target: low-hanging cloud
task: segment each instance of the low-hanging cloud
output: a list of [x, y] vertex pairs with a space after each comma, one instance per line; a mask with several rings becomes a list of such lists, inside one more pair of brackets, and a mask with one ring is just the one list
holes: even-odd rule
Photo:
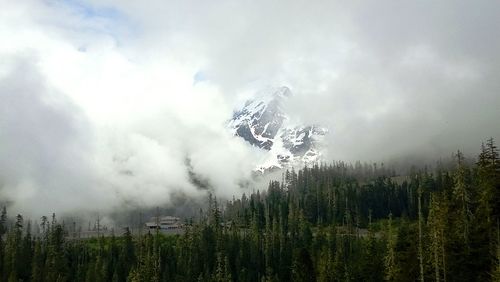
[[400, 2], [282, 1], [126, 1], [108, 0], [28, 1], [2, 1], [0, 16], [0, 146], [0, 197], [12, 201], [20, 208], [48, 211], [92, 208], [107, 209], [127, 205], [158, 205], [169, 201], [172, 193], [203, 194], [190, 180], [190, 171], [207, 181], [218, 194], [226, 196], [240, 193], [239, 183], [250, 178], [252, 168], [266, 157], [259, 151], [229, 134], [224, 126], [232, 111], [251, 93], [267, 85], [288, 85], [295, 94], [285, 106], [297, 123], [320, 124], [329, 128], [326, 160], [381, 161], [413, 155], [428, 159], [446, 156], [458, 148], [474, 154], [481, 141], [491, 136], [500, 139], [500, 94], [500, 65], [499, 3], [492, 1], [436, 1]]
[[26, 204], [29, 210], [45, 210], [53, 205], [65, 209], [79, 207], [84, 203], [94, 201], [91, 196], [93, 187], [92, 182], [93, 174], [88, 159], [90, 135], [88, 126], [81, 112], [65, 97], [45, 84], [43, 77], [37, 72], [30, 61], [37, 60], [32, 57], [15, 58], [1, 61], [6, 73], [0, 77], [0, 157], [0, 195], [3, 200], [19, 202]]
[[189, 175], [189, 171], [209, 181], [210, 189], [221, 196], [228, 197], [238, 193], [240, 181], [249, 177], [259, 154], [241, 140], [232, 136], [221, 127], [210, 128], [210, 124], [201, 124], [189, 119], [179, 120], [177, 115], [158, 113], [135, 121], [125, 126], [112, 126], [93, 123], [85, 115], [81, 109], [63, 95], [44, 83], [44, 78], [32, 62], [33, 58], [20, 57], [4, 62], [9, 69], [0, 80], [0, 91], [3, 104], [0, 108], [0, 180], [0, 195], [3, 201], [12, 202], [14, 209], [39, 213], [100, 210], [108, 211], [120, 208], [150, 207], [169, 203], [173, 194], [182, 194], [194, 197], [205, 197], [204, 191], [195, 185]]

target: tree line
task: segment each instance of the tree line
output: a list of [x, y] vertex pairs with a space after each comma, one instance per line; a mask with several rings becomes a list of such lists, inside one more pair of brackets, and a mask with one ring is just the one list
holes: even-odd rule
[[0, 281], [349, 281], [500, 281], [500, 154], [492, 138], [481, 146], [481, 152], [475, 161], [467, 160], [459, 150], [455, 155], [455, 165], [451, 168], [439, 165], [431, 171], [427, 169], [416, 170], [407, 175], [397, 177], [393, 171], [382, 166], [351, 165], [340, 162], [285, 172], [281, 181], [271, 181], [266, 189], [223, 202], [209, 194], [207, 207], [191, 225], [186, 226], [185, 234], [168, 236], [155, 231], [134, 237], [127, 227], [120, 236], [102, 237], [82, 240], [68, 239], [66, 226], [53, 215], [51, 219], [42, 216], [39, 236], [31, 234], [31, 223], [25, 221], [21, 215], [9, 220], [4, 207], [0, 216]]

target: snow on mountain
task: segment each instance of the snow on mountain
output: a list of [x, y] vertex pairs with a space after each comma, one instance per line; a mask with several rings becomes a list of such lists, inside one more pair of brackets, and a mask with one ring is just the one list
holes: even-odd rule
[[254, 99], [247, 101], [243, 108], [235, 112], [228, 125], [234, 135], [242, 138], [254, 146], [268, 151], [268, 159], [256, 169], [262, 172], [274, 169], [295, 166], [311, 165], [320, 161], [321, 155], [321, 145], [323, 137], [328, 133], [327, 129], [314, 125], [294, 125], [289, 124], [289, 116], [284, 113], [283, 104], [292, 94], [288, 87], [279, 87], [275, 88], [269, 88], [257, 93]]

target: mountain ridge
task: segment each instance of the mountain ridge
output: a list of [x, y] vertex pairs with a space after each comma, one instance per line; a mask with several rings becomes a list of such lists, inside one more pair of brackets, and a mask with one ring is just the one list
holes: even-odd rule
[[269, 88], [260, 91], [255, 94], [255, 98], [248, 100], [242, 108], [234, 112], [232, 119], [228, 122], [228, 126], [234, 135], [242, 138], [253, 146], [268, 151], [269, 156], [267, 160], [256, 168], [256, 171], [264, 172], [272, 170], [297, 166], [311, 165], [320, 161], [322, 156], [322, 139], [329, 132], [326, 128], [316, 125], [291, 125], [289, 116], [285, 111], [283, 105], [292, 95], [291, 90], [285, 86]]

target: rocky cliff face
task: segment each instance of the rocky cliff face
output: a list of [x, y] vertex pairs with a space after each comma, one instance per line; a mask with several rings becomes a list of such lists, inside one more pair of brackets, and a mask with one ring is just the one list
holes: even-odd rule
[[327, 133], [327, 129], [314, 125], [293, 125], [289, 124], [289, 114], [284, 112], [283, 105], [292, 94], [289, 88], [285, 87], [279, 87], [277, 88], [270, 88], [257, 93], [254, 99], [247, 101], [245, 105], [234, 113], [233, 117], [229, 122], [229, 127], [233, 132], [233, 134], [242, 138], [252, 145], [264, 150], [268, 151], [269, 156], [268, 160], [257, 168], [257, 170], [263, 172], [274, 169], [295, 166], [311, 165], [321, 160], [321, 142], [323, 138]]

